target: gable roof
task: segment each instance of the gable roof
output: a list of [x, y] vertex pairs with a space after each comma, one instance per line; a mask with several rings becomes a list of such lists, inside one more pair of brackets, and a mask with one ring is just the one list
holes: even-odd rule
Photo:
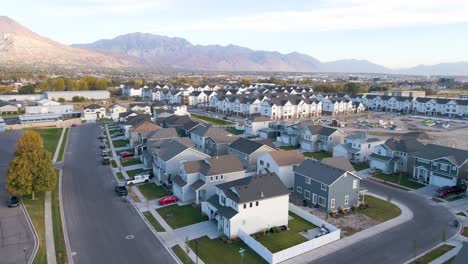
[[328, 158], [325, 158], [321, 160], [322, 163], [339, 169], [351, 172], [354, 172], [355, 170], [349, 160], [344, 157], [332, 157]]
[[170, 138], [178, 138], [178, 136], [177, 132], [175, 128], [161, 128], [157, 130], [149, 131], [147, 133], [141, 134], [143, 135], [149, 140], [167, 139]]
[[223, 156], [215, 157], [211, 157], [204, 160], [189, 161], [183, 162], [184, 169], [187, 174], [196, 173], [200, 173], [206, 176], [222, 174], [235, 172], [244, 171], [243, 165], [237, 156], [233, 155], [225, 155]]
[[223, 190], [227, 197], [232, 200], [238, 203], [246, 203], [246, 202], [262, 200], [284, 195], [289, 195], [289, 191], [280, 179], [275, 173], [268, 173], [259, 175], [247, 177], [217, 185], [217, 188]]
[[394, 151], [398, 151], [408, 153], [413, 153], [418, 151], [422, 149], [424, 146], [421, 142], [416, 139], [410, 138], [405, 138], [401, 139], [397, 138], [391, 138], [386, 141], [385, 140], [385, 145], [389, 148]]
[[251, 154], [266, 144], [260, 141], [256, 141], [240, 137], [239, 138], [230, 144], [229, 147], [238, 151], [249, 155]]
[[128, 116], [126, 121], [123, 123], [126, 125], [132, 125], [132, 126], [137, 124], [143, 121], [151, 121], [151, 117], [147, 114], [137, 114], [134, 116]]
[[433, 160], [439, 158], [444, 157], [448, 159], [458, 166], [462, 165], [463, 163], [467, 161], [468, 157], [468, 151], [466, 150], [448, 147], [439, 145], [432, 144], [428, 144], [422, 148], [422, 149], [415, 153], [415, 156], [418, 157], [430, 160]]
[[313, 136], [314, 135], [320, 135], [329, 136], [339, 130], [335, 128], [325, 127], [321, 125], [312, 125], [307, 127]]
[[270, 155], [275, 162], [280, 166], [286, 166], [291, 165], [298, 164], [302, 163], [305, 159], [303, 155], [294, 150], [280, 150], [276, 151], [271, 151], [266, 154]]
[[164, 161], [168, 161], [189, 148], [187, 146], [176, 140], [167, 140], [169, 141], [164, 141], [159, 147], [159, 149], [156, 149], [156, 152], [160, 158]]
[[161, 128], [161, 127], [147, 120], [142, 120], [142, 121], [136, 124], [131, 128], [130, 129], [131, 132], [138, 132], [151, 131], [155, 131]]
[[101, 106], [97, 104], [91, 104], [86, 106], [85, 105], [84, 109], [93, 109], [93, 110], [102, 108], [104, 106]]
[[311, 159], [306, 159], [302, 164], [295, 168], [294, 167], [294, 172], [295, 172], [313, 179], [321, 183], [325, 184], [330, 185], [343, 175], [347, 171], [325, 164], [324, 164], [319, 161]]

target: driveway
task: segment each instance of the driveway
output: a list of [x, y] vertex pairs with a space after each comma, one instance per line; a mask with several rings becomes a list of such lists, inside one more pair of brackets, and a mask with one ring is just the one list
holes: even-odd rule
[[17, 142], [22, 135], [22, 131], [16, 131], [12, 132], [8, 132], [0, 133], [0, 257], [0, 263], [25, 263], [31, 256], [34, 245], [34, 240], [33, 235], [21, 207], [11, 208], [7, 208], [7, 199], [9, 194], [5, 187], [6, 175], [9, 163], [13, 158]]
[[416, 247], [417, 255], [439, 244], [442, 240], [444, 232], [447, 239], [453, 236], [457, 230], [452, 223], [456, 219], [447, 208], [442, 205], [430, 201], [424, 197], [417, 195], [413, 193], [399, 190], [376, 183], [365, 180], [361, 182], [363, 186], [371, 192], [386, 197], [390, 196], [395, 200], [404, 204], [413, 211], [414, 217], [413, 219], [396, 227], [337, 251], [329, 255], [312, 262], [313, 264], [344, 263], [348, 264], [351, 263], [362, 264], [373, 263], [386, 264], [403, 263], [414, 256], [414, 245], [416, 242]]
[[63, 175], [63, 197], [64, 211], [73, 259], [75, 264], [113, 263], [176, 263], [164, 246], [150, 230], [132, 205], [115, 194], [113, 188], [116, 181], [113, 176], [110, 167], [101, 165], [99, 153], [99, 142], [96, 137], [100, 134], [99, 124], [86, 124], [71, 129], [64, 160]]

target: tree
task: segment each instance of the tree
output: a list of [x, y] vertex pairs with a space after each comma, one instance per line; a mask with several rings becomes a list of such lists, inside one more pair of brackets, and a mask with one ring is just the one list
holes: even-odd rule
[[34, 86], [30, 85], [25, 85], [27, 86], [23, 86], [18, 89], [18, 93], [21, 94], [33, 94], [35, 93], [35, 89]]
[[58, 102], [63, 103], [65, 102], [65, 99], [61, 97], [59, 99], [58, 97]]
[[14, 194], [21, 195], [31, 194], [33, 199], [35, 199], [35, 193], [42, 191], [52, 190], [56, 183], [56, 174], [52, 164], [52, 157], [50, 153], [43, 148], [43, 142], [41, 136], [36, 132], [31, 131], [25, 132], [24, 136], [19, 141], [15, 153], [15, 157], [10, 164], [7, 174], [6, 186], [8, 191]]
[[355, 83], [348, 83], [346, 84], [345, 84], [344, 88], [344, 92], [354, 94], [361, 92], [361, 89], [359, 85]]

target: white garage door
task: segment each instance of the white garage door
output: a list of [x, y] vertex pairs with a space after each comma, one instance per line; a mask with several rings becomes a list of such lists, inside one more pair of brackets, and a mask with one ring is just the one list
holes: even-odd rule
[[312, 151], [312, 144], [309, 142], [301, 142], [301, 148], [308, 151]]
[[371, 159], [370, 162], [370, 168], [373, 168], [378, 169], [382, 171], [387, 171], [386, 167], [386, 163], [383, 161], [378, 160], [374, 159]]
[[455, 184], [453, 180], [451, 179], [446, 178], [437, 176], [432, 176], [431, 179], [431, 184], [437, 186], [441, 187], [444, 186], [454, 186]]

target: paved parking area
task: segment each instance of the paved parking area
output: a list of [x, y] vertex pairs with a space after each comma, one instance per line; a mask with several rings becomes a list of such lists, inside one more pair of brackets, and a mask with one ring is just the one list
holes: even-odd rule
[[8, 168], [8, 164], [13, 158], [13, 157], [17, 142], [22, 135], [22, 131], [15, 131], [13, 132], [8, 132], [0, 133], [0, 263], [4, 263], [8, 264], [13, 263], [24, 263], [30, 258], [34, 245], [34, 238], [21, 207], [11, 208], [7, 208], [7, 199], [9, 195], [5, 187], [6, 173]]

